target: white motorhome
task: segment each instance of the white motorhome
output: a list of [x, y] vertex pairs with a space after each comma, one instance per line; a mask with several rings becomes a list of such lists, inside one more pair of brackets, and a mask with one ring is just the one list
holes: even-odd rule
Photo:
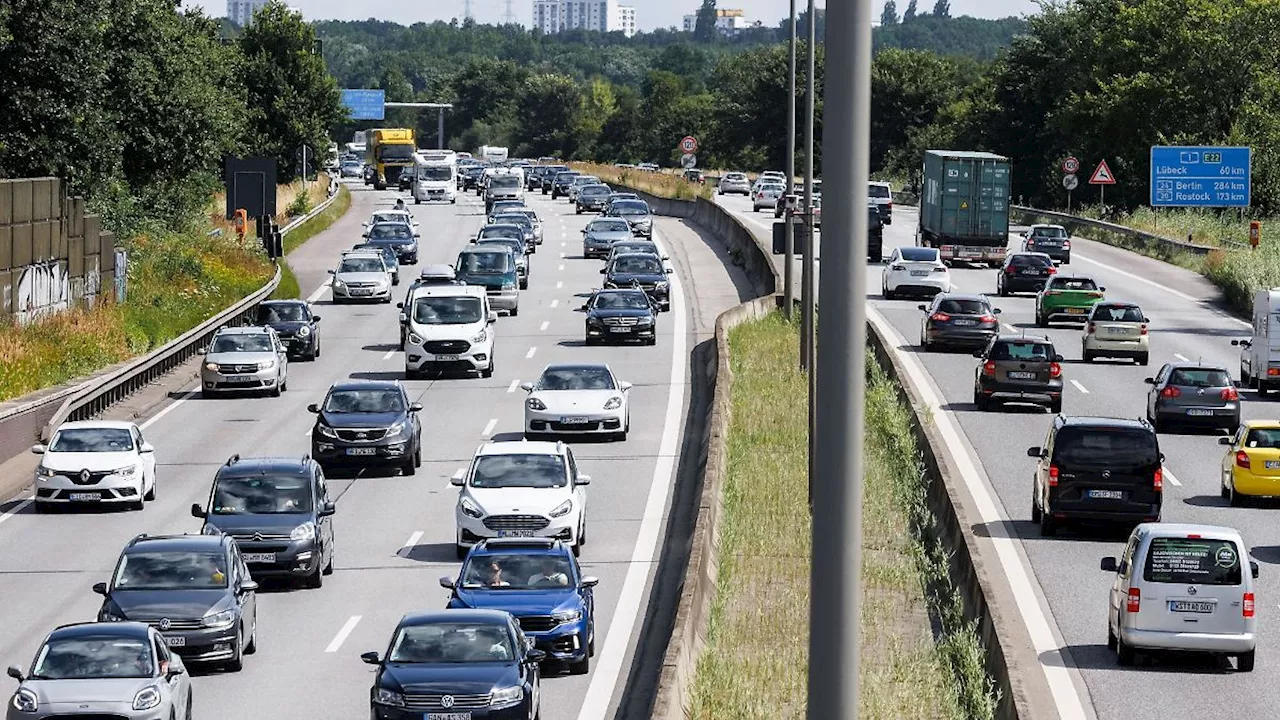
[[433, 201], [456, 203], [457, 197], [457, 157], [452, 151], [429, 150], [415, 154], [415, 178], [412, 191], [416, 204]]
[[486, 162], [493, 164], [504, 163], [509, 159], [509, 152], [507, 147], [491, 146], [482, 146], [479, 150], [480, 158]]
[[1233, 340], [1232, 345], [1241, 347], [1240, 376], [1242, 386], [1256, 388], [1261, 396], [1274, 389], [1280, 389], [1280, 287], [1268, 290], [1258, 290], [1255, 295], [1252, 318], [1252, 337], [1247, 340]]

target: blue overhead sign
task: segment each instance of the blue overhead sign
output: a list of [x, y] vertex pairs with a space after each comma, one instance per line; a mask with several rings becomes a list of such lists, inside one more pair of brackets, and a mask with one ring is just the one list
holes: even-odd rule
[[1249, 207], [1251, 200], [1251, 147], [1210, 147], [1152, 146], [1151, 154], [1150, 205], [1156, 207]]
[[348, 109], [351, 120], [383, 120], [385, 116], [385, 90], [351, 89], [342, 89], [342, 102]]

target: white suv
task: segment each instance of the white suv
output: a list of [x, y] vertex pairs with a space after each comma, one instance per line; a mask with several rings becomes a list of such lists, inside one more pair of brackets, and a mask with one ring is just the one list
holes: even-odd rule
[[406, 302], [399, 304], [407, 334], [404, 346], [406, 377], [415, 378], [429, 370], [479, 372], [482, 377], [491, 377], [494, 370], [494, 356], [496, 312], [491, 309], [485, 287], [472, 285], [428, 285], [412, 289]]
[[459, 558], [464, 557], [470, 548], [483, 539], [499, 537], [549, 537], [559, 539], [572, 546], [575, 556], [586, 541], [586, 487], [591, 478], [580, 473], [571, 450], [562, 442], [489, 442], [479, 447], [466, 474], [452, 478], [452, 484], [461, 487], [455, 511], [457, 528], [456, 553]]

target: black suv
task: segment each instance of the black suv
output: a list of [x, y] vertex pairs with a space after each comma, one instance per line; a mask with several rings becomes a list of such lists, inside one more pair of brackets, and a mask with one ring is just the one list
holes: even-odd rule
[[1033, 479], [1032, 521], [1040, 523], [1042, 535], [1053, 535], [1061, 525], [1073, 520], [1094, 520], [1130, 523], [1159, 522], [1161, 518], [1163, 491], [1163, 458], [1155, 430], [1145, 421], [1102, 417], [1067, 417], [1059, 415], [1054, 421], [1043, 447], [1028, 448], [1027, 455], [1038, 460]]
[[633, 287], [643, 290], [663, 311], [670, 310], [670, 293], [668, 273], [660, 259], [648, 253], [628, 253], [615, 256], [609, 263], [608, 267], [600, 270], [601, 274], [605, 275], [605, 288], [609, 289]]
[[255, 577], [302, 578], [307, 587], [320, 588], [324, 575], [332, 574], [334, 551], [332, 517], [336, 511], [328, 493], [323, 471], [310, 457], [242, 459], [235, 454], [217, 471], [206, 510], [198, 504], [192, 504], [191, 515], [205, 520], [202, 532], [222, 532], [235, 539]]
[[1044, 337], [1013, 335], [999, 335], [984, 349], [973, 352], [981, 362], [975, 371], [974, 404], [980, 410], [986, 410], [998, 402], [1025, 402], [1044, 405], [1053, 413], [1060, 413], [1062, 405], [1063, 375], [1061, 364], [1064, 358], [1057, 353], [1051, 341]]
[[339, 382], [331, 386], [322, 403], [309, 405], [308, 410], [318, 416], [311, 434], [313, 456], [323, 467], [397, 467], [406, 475], [414, 475], [421, 462], [421, 428], [417, 414], [422, 408], [420, 403], [411, 402], [402, 385], [395, 381]]
[[[552, 199], [556, 199], [561, 196], [568, 195], [568, 189], [574, 178], [578, 177], [582, 173], [575, 171], [564, 171], [556, 174], [550, 188], [550, 194]], [[544, 195], [547, 189], [544, 186]]]
[[656, 344], [656, 325], [658, 309], [654, 302], [644, 291], [637, 289], [597, 290], [587, 303], [577, 310], [586, 313], [585, 326], [585, 341], [587, 345], [634, 340], [650, 345]]
[[235, 541], [229, 536], [219, 534], [150, 536], [143, 534], [135, 537], [125, 547], [114, 569], [111, 583], [96, 583], [92, 591], [105, 597], [98, 614], [99, 622], [131, 621], [147, 623], [162, 633], [168, 645], [187, 662], [221, 663], [234, 672], [241, 669], [243, 655], [256, 652], [256, 582], [252, 580]]
[[304, 300], [269, 300], [261, 303], [257, 309], [257, 321], [253, 324], [271, 327], [285, 346], [290, 356], [306, 360], [314, 360], [320, 356], [319, 322], [322, 318], [312, 314], [310, 307]]

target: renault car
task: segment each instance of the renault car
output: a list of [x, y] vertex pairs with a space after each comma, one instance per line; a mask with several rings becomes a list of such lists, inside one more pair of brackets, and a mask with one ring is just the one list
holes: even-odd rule
[[145, 501], [156, 500], [156, 459], [153, 447], [143, 439], [140, 429], [133, 422], [121, 421], [89, 420], [62, 423], [55, 432], [49, 445], [33, 445], [32, 452], [43, 457], [35, 470], [35, 486], [34, 507], [38, 512], [57, 505], [74, 505], [123, 504], [132, 509], [142, 509]]

